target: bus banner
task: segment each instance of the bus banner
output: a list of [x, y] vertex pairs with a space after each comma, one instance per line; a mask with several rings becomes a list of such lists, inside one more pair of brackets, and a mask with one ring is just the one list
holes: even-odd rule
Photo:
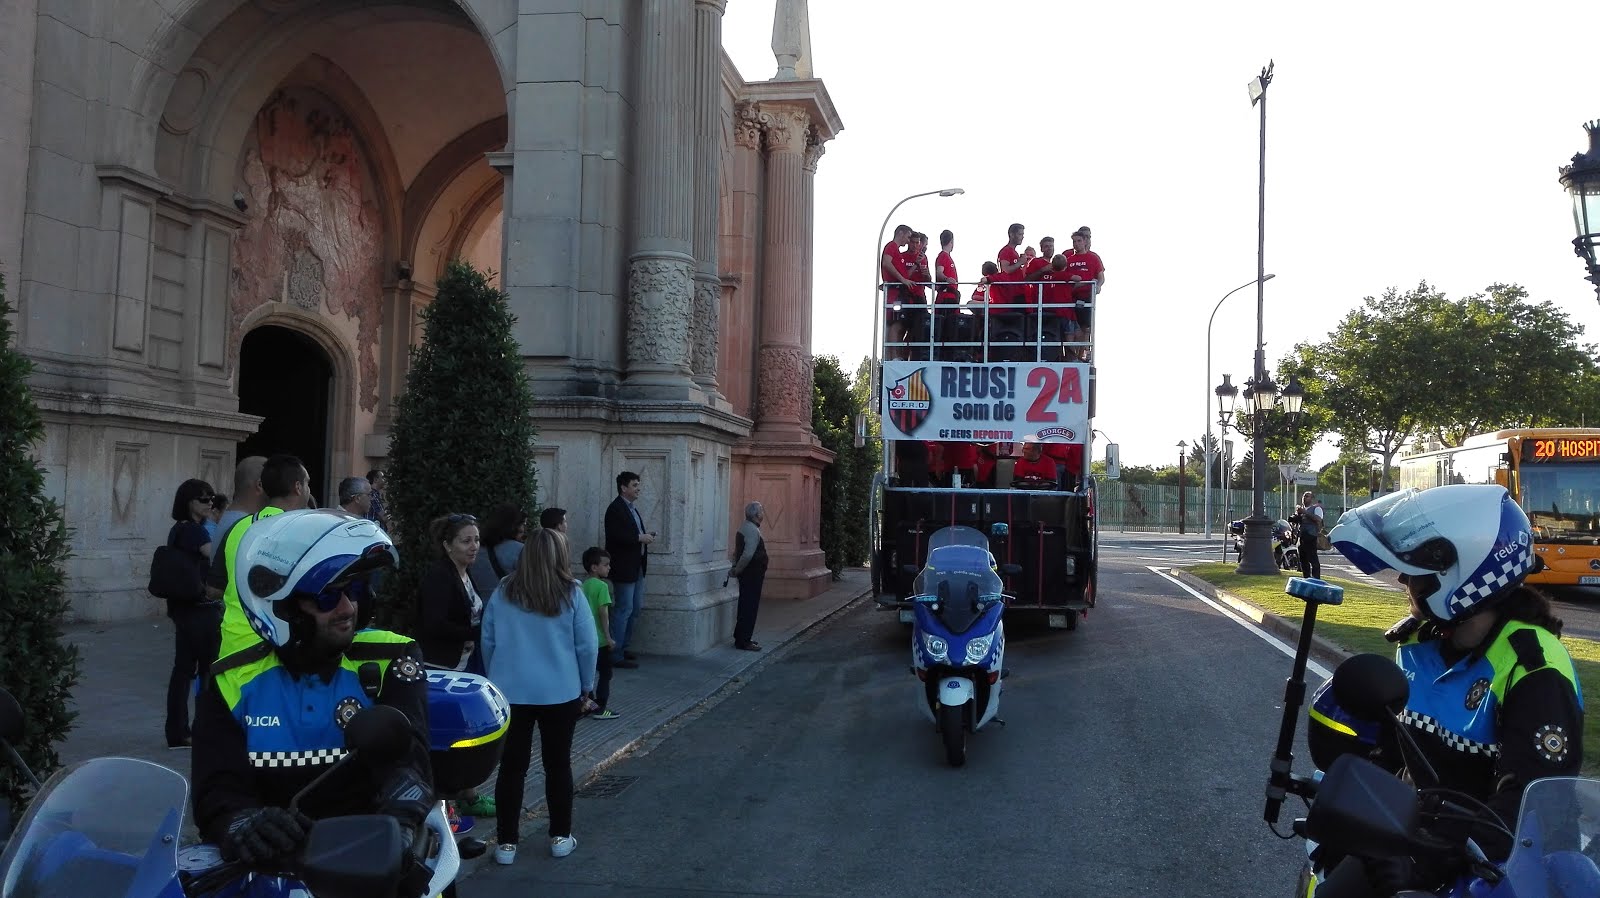
[[1004, 362], [983, 364], [951, 362], [885, 361], [882, 368], [881, 420], [884, 438], [941, 441], [1019, 442], [1031, 436], [1045, 443], [1088, 443], [1089, 434], [1088, 396], [1089, 365], [1081, 363]]

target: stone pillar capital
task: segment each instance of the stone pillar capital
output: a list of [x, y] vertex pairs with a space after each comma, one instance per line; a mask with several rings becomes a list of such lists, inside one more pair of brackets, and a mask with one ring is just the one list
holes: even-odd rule
[[726, 10], [726, 0], [695, 0], [696, 9], [707, 8], [719, 16], [724, 15]]
[[810, 131], [811, 118], [805, 110], [786, 106], [763, 106], [762, 111], [765, 119], [766, 143], [768, 153], [789, 152], [798, 154], [804, 151]]
[[825, 145], [817, 136], [814, 130], [807, 135], [803, 158], [803, 168], [805, 172], [815, 175], [820, 159], [825, 154]]

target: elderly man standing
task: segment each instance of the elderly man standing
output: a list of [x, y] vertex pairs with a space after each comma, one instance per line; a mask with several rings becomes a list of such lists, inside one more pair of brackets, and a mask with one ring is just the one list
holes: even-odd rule
[[736, 559], [728, 576], [738, 578], [739, 594], [734, 639], [736, 649], [759, 652], [761, 645], [752, 639], [768, 562], [768, 557], [760, 529], [764, 516], [763, 506], [758, 502], [751, 502], [745, 508], [745, 521], [736, 534], [735, 545]]
[[367, 519], [373, 503], [372, 489], [368, 479], [360, 477], [346, 477], [338, 484], [338, 499], [341, 510], [360, 518]]

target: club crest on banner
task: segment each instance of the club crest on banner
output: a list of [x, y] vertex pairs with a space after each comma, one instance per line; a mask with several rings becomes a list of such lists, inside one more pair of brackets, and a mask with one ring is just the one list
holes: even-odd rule
[[932, 410], [931, 394], [925, 380], [925, 369], [918, 370], [886, 387], [887, 393], [887, 404], [891, 420], [900, 431], [909, 435], [914, 433], [928, 418]]

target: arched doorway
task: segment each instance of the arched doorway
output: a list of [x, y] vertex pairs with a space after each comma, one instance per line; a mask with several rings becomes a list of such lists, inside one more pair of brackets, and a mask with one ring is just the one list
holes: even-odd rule
[[238, 445], [237, 457], [286, 453], [298, 455], [306, 465], [317, 504], [328, 507], [337, 503], [327, 484], [331, 406], [334, 376], [333, 365], [325, 350], [307, 335], [286, 327], [265, 324], [250, 331], [242, 340], [238, 369], [239, 411], [264, 418], [257, 432]]

